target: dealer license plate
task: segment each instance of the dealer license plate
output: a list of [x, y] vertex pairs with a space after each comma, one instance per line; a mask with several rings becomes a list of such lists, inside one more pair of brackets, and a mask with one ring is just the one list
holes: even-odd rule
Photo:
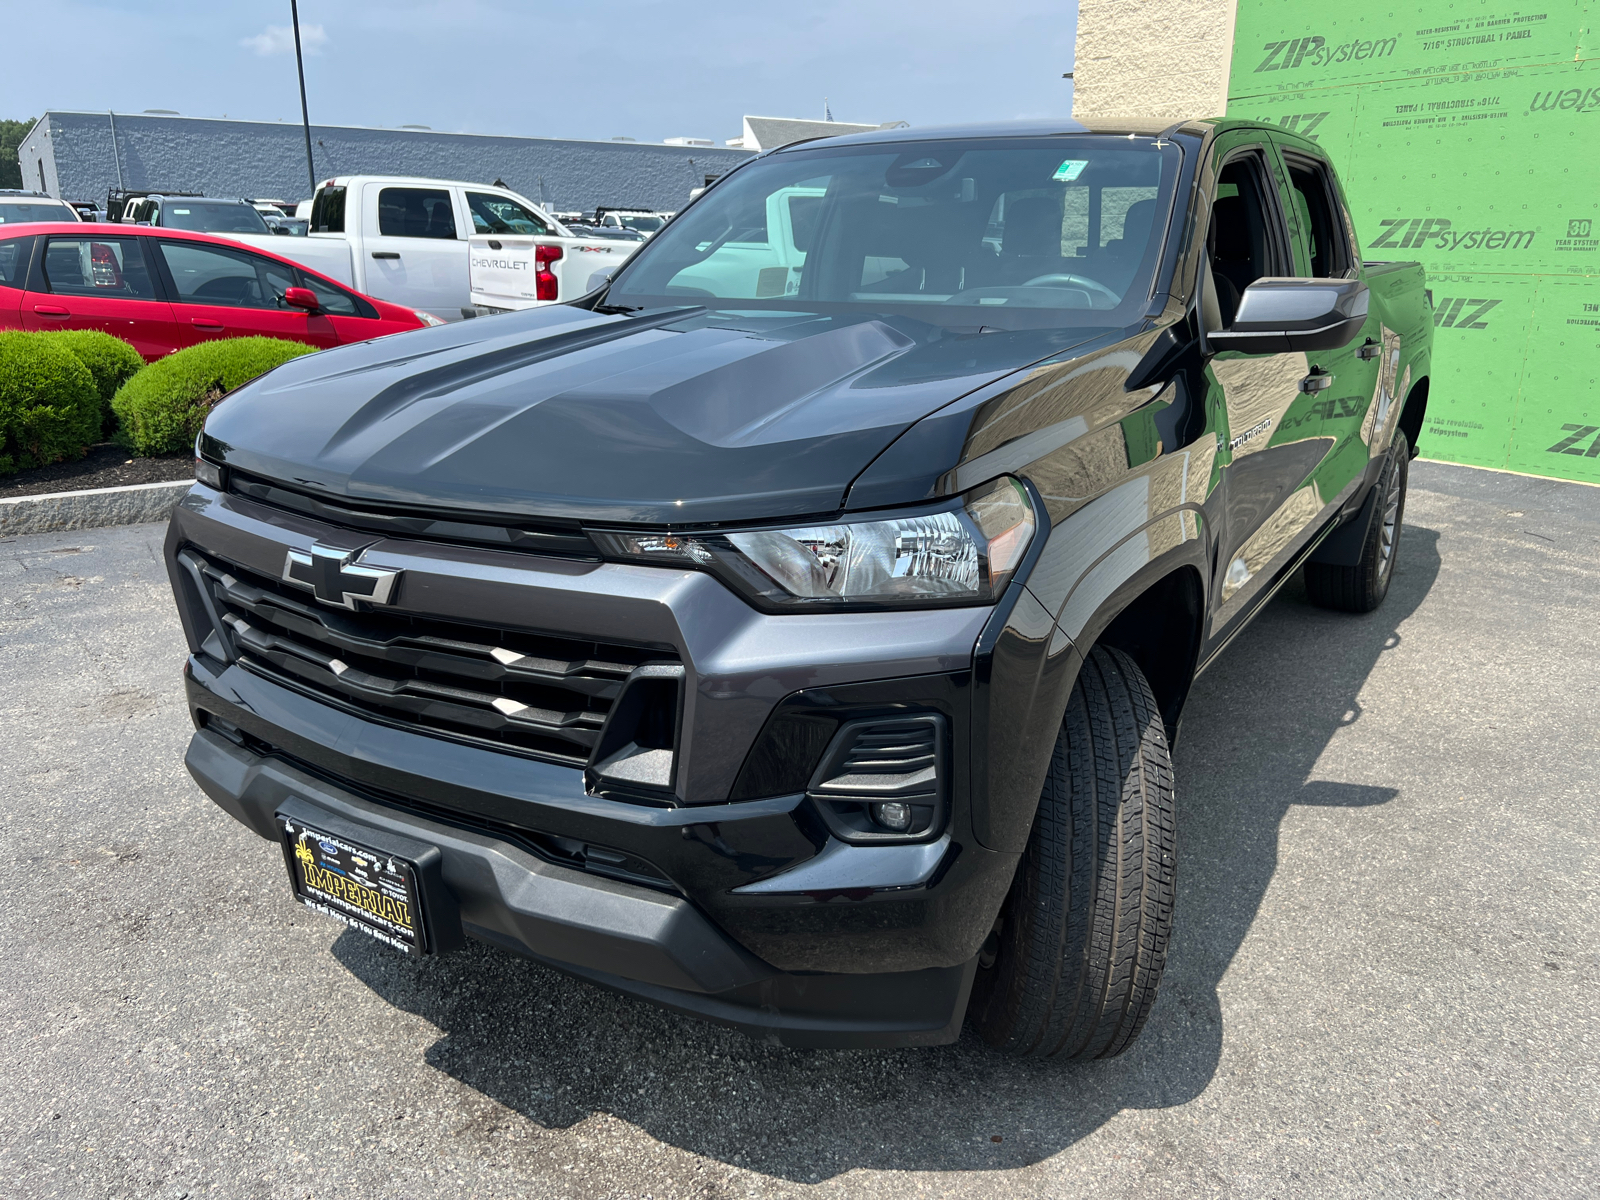
[[289, 851], [290, 873], [296, 898], [308, 907], [336, 918], [356, 930], [409, 954], [422, 954], [425, 949], [413, 864], [369, 849], [280, 815], [277, 820]]

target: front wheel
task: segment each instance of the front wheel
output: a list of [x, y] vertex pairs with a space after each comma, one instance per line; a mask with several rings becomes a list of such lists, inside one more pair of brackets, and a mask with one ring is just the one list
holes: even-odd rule
[[1097, 646], [1090, 652], [1074, 686], [1030, 837], [996, 930], [981, 956], [971, 1009], [974, 1026], [989, 1044], [1011, 1054], [1089, 1059], [1118, 1055], [1134, 1042], [1154, 1002], [1171, 931], [1175, 890], [1175, 835], [1173, 769], [1160, 712], [1139, 666], [1120, 650]]
[[1308, 561], [1305, 568], [1305, 581], [1309, 600], [1321, 607], [1356, 613], [1371, 612], [1378, 608], [1385, 598], [1392, 579], [1402, 531], [1410, 454], [1406, 434], [1397, 431], [1386, 462], [1377, 483], [1377, 510], [1373, 515], [1359, 561], [1353, 567]]

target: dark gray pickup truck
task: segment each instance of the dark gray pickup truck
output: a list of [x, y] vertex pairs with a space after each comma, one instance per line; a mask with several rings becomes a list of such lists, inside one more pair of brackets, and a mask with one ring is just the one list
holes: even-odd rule
[[236, 391], [211, 413], [198, 443], [197, 483], [173, 515], [166, 554], [191, 653], [184, 671], [195, 727], [187, 766], [214, 802], [282, 851], [296, 898], [409, 955], [446, 953], [471, 936], [662, 1005], [793, 1046], [882, 1046], [949, 1043], [968, 1019], [989, 1043], [1014, 1053], [1096, 1058], [1125, 1050], [1150, 1012], [1172, 928], [1176, 850], [1172, 746], [1190, 683], [1295, 570], [1318, 603], [1360, 613], [1381, 603], [1394, 569], [1408, 471], [1428, 394], [1432, 322], [1419, 266], [1363, 263], [1336, 173], [1313, 142], [1246, 121], [1081, 126], [1057, 123], [872, 133], [796, 145], [741, 165], [689, 206], [597, 291], [577, 302], [392, 337], [300, 358]]

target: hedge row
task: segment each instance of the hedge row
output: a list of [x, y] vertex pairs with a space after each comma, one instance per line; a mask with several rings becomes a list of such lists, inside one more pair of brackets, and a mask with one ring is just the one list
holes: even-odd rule
[[260, 374], [314, 348], [297, 342], [255, 337], [201, 343], [146, 365], [129, 344], [106, 333], [88, 331], [0, 332], [0, 475], [82, 456], [90, 445], [110, 434], [137, 455], [176, 453], [191, 448], [208, 411], [221, 396]]

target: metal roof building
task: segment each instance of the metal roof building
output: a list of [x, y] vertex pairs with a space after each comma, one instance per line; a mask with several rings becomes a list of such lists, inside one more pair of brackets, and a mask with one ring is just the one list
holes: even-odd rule
[[[690, 192], [751, 156], [756, 149], [433, 132], [429, 130], [312, 125], [313, 157], [318, 180], [349, 173], [404, 175], [503, 182], [529, 198], [556, 209], [586, 209], [605, 204], [674, 211], [688, 201]], [[111, 188], [166, 189], [220, 196], [306, 198], [308, 185], [302, 125], [289, 123], [189, 117], [162, 113], [129, 113], [46, 111], [17, 150], [25, 186], [68, 199], [103, 199]]]

